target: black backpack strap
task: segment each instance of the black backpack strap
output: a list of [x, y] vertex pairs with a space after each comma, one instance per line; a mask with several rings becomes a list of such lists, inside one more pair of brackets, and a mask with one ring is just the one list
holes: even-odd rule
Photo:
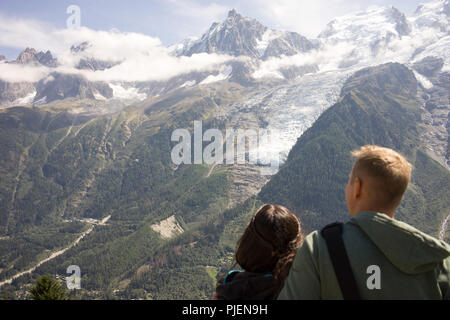
[[329, 254], [344, 300], [361, 300], [354, 276], [350, 264], [343, 240], [342, 238], [343, 224], [337, 222], [326, 226], [322, 229], [321, 233], [326, 242]]

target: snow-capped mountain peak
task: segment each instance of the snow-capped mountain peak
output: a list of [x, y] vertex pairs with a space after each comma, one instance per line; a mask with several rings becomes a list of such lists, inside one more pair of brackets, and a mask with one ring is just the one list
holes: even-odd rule
[[201, 38], [194, 41], [186, 40], [178, 45], [171, 47], [180, 55], [190, 56], [200, 52], [226, 54], [234, 56], [246, 56], [258, 59], [266, 59], [273, 56], [292, 55], [311, 50], [314, 46], [309, 40], [297, 33], [269, 29], [256, 20], [251, 18], [245, 17], [240, 14], [234, 9], [230, 10], [226, 19], [222, 22], [214, 22], [208, 30]]
[[394, 7], [371, 7], [366, 11], [345, 15], [331, 21], [323, 32], [319, 36], [320, 39], [355, 41], [362, 41], [367, 40], [372, 41], [378, 38], [386, 36], [386, 34], [391, 34], [399, 37], [404, 35], [408, 35], [411, 31], [411, 27], [404, 14]]
[[208, 31], [197, 41], [183, 50], [182, 54], [189, 56], [193, 54], [204, 52], [209, 53], [219, 53], [237, 56], [243, 55], [253, 57], [258, 57], [258, 52], [256, 49], [256, 40], [261, 38], [267, 28], [257, 21], [253, 19], [243, 17], [233, 9], [229, 13], [227, 18], [221, 23], [216, 22], [212, 24]]

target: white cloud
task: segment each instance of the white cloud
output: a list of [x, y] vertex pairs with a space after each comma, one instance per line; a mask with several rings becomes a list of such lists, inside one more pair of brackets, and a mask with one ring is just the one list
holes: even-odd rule
[[32, 47], [38, 50], [46, 50], [50, 48], [56, 51], [60, 51], [64, 50], [64, 43], [61, 43], [60, 38], [54, 36], [54, 29], [49, 25], [43, 22], [35, 20], [12, 18], [1, 13], [0, 14], [0, 46], [10, 47], [14, 48], [23, 49], [27, 47]]
[[232, 71], [232, 67], [230, 66], [225, 66], [227, 67], [222, 67], [222, 69], [220, 73], [216, 75], [210, 75], [203, 80], [200, 84], [203, 85], [212, 83], [224, 80], [228, 78], [231, 75]]
[[[152, 54], [139, 54], [127, 59], [120, 64], [109, 69], [101, 71], [92, 71], [88, 70], [76, 71], [92, 81], [126, 81], [130, 82], [135, 81], [165, 80], [178, 75], [195, 71], [212, 71], [218, 68], [222, 64], [234, 58], [228, 56], [222, 55], [201, 53], [193, 55], [190, 57], [176, 57], [169, 55], [166, 51], [162, 50], [159, 52], [152, 52]], [[64, 70], [68, 73], [75, 72], [74, 70]]]
[[336, 44], [323, 46], [322, 48], [305, 53], [301, 53], [291, 56], [274, 57], [262, 62], [252, 76], [255, 78], [272, 77], [284, 78], [280, 72], [281, 69], [289, 67], [296, 67], [312, 65], [317, 65], [321, 71], [325, 71], [338, 69], [342, 60], [349, 56], [355, 48], [353, 44], [345, 42], [343, 42]]
[[121, 32], [117, 30], [103, 31], [92, 30], [84, 27], [77, 30], [71, 29], [64, 29], [55, 31], [54, 36], [62, 40], [65, 44], [66, 50], [63, 55], [69, 54], [68, 48], [74, 44], [79, 44], [86, 41], [90, 44], [80, 55], [82, 57], [90, 57], [104, 61], [123, 61], [139, 53], [151, 53], [159, 50], [163, 47], [159, 39], [142, 34], [127, 32]]
[[[114, 30], [108, 31], [98, 31], [83, 27], [77, 30], [69, 29], [56, 29], [43, 23], [19, 19], [13, 19], [0, 15], [1, 19], [5, 18], [0, 25], [0, 46], [22, 48], [33, 47], [39, 50], [50, 50], [58, 59], [61, 66], [53, 70], [41, 67], [1, 64], [1, 78], [10, 81], [35, 81], [48, 75], [50, 71], [73, 74], [80, 74], [92, 81], [140, 81], [165, 80], [178, 75], [194, 71], [205, 71], [218, 69], [219, 65], [234, 58], [224, 55], [202, 53], [188, 57], [176, 57], [171, 55], [169, 49], [163, 46], [159, 39], [142, 34]], [[118, 62], [116, 66], [102, 71], [80, 70], [75, 69], [81, 58], [91, 58], [102, 61]], [[85, 41], [90, 44], [85, 51], [75, 55], [70, 51], [70, 47]]]
[[275, 1], [271, 0], [249, 0], [247, 6], [257, 11], [259, 15], [273, 27], [297, 32], [307, 37], [314, 38], [319, 34], [332, 19], [338, 16], [363, 9], [363, 5], [361, 1], [353, 0], [282, 0]]
[[49, 71], [48, 67], [38, 66], [25, 66], [18, 64], [13, 64], [4, 62], [0, 62], [0, 80], [7, 82], [36, 82], [48, 75]]

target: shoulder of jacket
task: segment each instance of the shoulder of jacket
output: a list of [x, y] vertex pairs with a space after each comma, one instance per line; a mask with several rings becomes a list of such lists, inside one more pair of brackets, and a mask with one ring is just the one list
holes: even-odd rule
[[321, 242], [325, 241], [321, 235], [319, 230], [317, 230], [312, 232], [306, 236], [302, 245], [303, 250], [307, 250], [312, 254], [317, 251], [320, 246], [321, 246]]
[[449, 274], [450, 274], [450, 256], [446, 257], [448, 258], [443, 259], [442, 264], [444, 270]]

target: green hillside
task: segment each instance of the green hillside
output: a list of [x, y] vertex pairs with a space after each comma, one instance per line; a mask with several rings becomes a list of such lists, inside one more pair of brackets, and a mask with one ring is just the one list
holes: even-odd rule
[[[80, 297], [91, 298], [104, 297], [151, 298], [207, 298], [214, 286], [206, 267], [216, 265], [218, 252], [215, 247], [211, 247], [209, 237], [215, 235], [215, 229], [229, 203], [229, 175], [227, 170], [219, 168], [212, 170], [208, 165], [173, 165], [170, 156], [172, 147], [171, 134], [177, 128], [193, 128], [193, 120], [203, 120], [205, 129], [212, 125], [212, 116], [218, 107], [217, 102], [232, 100], [238, 89], [216, 91], [207, 89], [181, 90], [159, 100], [145, 102], [116, 114], [97, 117], [83, 117], [68, 114], [64, 109], [13, 108], [0, 112], [1, 167], [2, 177], [0, 184], [0, 281], [32, 266], [53, 252], [68, 245], [89, 228], [86, 218], [99, 219], [111, 216], [106, 225], [99, 225], [75, 247], [40, 267], [31, 275], [25, 275], [12, 283], [15, 289], [30, 282], [40, 274], [54, 274], [65, 275], [66, 268], [72, 264], [79, 265], [83, 273], [83, 290]], [[182, 234], [171, 239], [164, 239], [151, 226], [173, 216], [183, 230]], [[169, 291], [163, 281], [177, 271], [184, 274], [180, 283], [191, 290]], [[147, 281], [148, 292], [133, 291], [133, 283], [147, 274], [150, 269], [153, 277]]]

